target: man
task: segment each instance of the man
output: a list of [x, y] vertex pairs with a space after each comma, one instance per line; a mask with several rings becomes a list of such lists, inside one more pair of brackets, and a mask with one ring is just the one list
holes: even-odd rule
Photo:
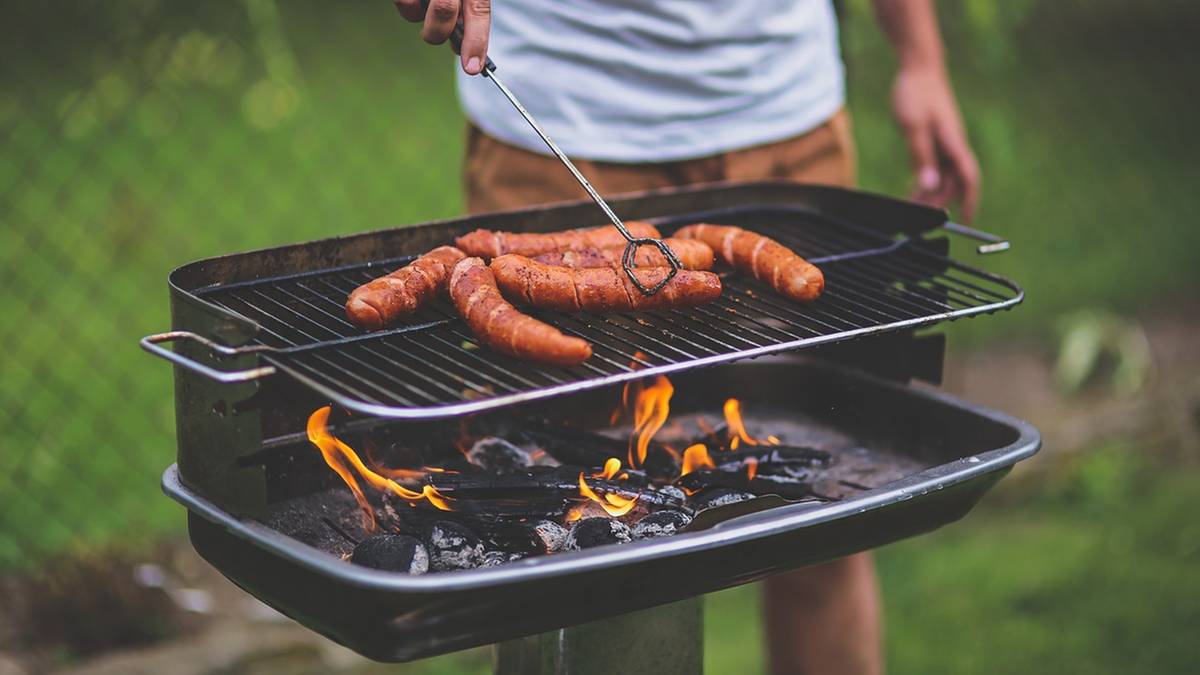
[[[465, 162], [466, 197], [471, 211], [503, 209], [586, 196], [494, 88], [472, 76], [480, 74], [491, 43], [506, 82], [601, 193], [610, 194], [702, 182], [775, 178], [838, 185], [853, 185], [855, 172], [835, 17], [830, 0], [500, 0], [494, 11], [489, 0], [428, 0], [395, 0], [405, 19], [423, 23], [422, 38], [433, 44], [444, 42], [461, 18], [464, 26], [459, 94], [470, 125]], [[966, 137], [946, 71], [932, 0], [874, 0], [876, 13], [896, 53], [899, 66], [892, 92], [893, 111], [907, 140], [915, 172], [914, 198], [940, 207], [959, 201], [963, 220], [972, 219], [979, 196], [979, 171]], [[768, 579], [764, 598], [771, 668], [776, 673], [881, 673], [878, 588], [868, 553]]]

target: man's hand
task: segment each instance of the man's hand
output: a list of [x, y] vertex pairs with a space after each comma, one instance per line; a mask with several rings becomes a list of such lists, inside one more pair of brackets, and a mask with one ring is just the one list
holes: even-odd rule
[[486, 61], [491, 17], [491, 0], [394, 0], [397, 8], [404, 18], [414, 23], [423, 23], [421, 38], [431, 44], [441, 44], [450, 38], [461, 18], [463, 25], [463, 36], [460, 53], [463, 70], [470, 75], [476, 75], [481, 72]]
[[946, 75], [938, 69], [910, 67], [899, 70], [893, 86], [892, 103], [895, 117], [908, 143], [916, 178], [916, 185], [912, 194], [914, 200], [943, 208], [955, 201], [960, 202], [962, 221], [970, 223], [978, 205], [981, 175], [977, 161], [969, 145], [955, 99]]
[[896, 53], [900, 66], [893, 88], [892, 99], [895, 116], [908, 142], [917, 174], [913, 199], [943, 208], [953, 201], [961, 201], [963, 221], [971, 222], [978, 203], [980, 187], [980, 171], [966, 137], [956, 101], [945, 69], [942, 43], [932, 0], [874, 0], [877, 16]]

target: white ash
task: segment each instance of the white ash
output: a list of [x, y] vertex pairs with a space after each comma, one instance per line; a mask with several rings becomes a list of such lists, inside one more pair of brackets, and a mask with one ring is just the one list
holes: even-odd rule
[[493, 436], [478, 439], [467, 452], [467, 458], [470, 463], [497, 474], [510, 474], [519, 469], [526, 468], [534, 463], [528, 452], [505, 439]]
[[681, 504], [686, 502], [687, 496], [685, 492], [680, 488], [674, 485], [663, 485], [655, 488], [656, 491], [665, 496], [678, 500]]
[[544, 520], [537, 523], [534, 527], [534, 533], [540, 540], [546, 552], [551, 553], [562, 550], [566, 543], [568, 535], [567, 529], [556, 523], [548, 520]]
[[702, 492], [693, 499], [694, 506], [697, 510], [701, 510], [723, 506], [753, 499], [754, 495], [750, 493], [721, 488], [715, 488]]
[[429, 527], [428, 544], [430, 562], [434, 571], [444, 571], [476, 568], [482, 563], [484, 555], [484, 545], [475, 535], [462, 526], [449, 522], [439, 522]]
[[635, 540], [667, 536], [674, 534], [691, 522], [691, 517], [681, 511], [671, 510], [663, 510], [651, 514], [643, 518], [634, 525], [631, 531], [632, 537]]
[[514, 560], [520, 559], [521, 556], [498, 550], [491, 550], [484, 553], [482, 558], [481, 567], [492, 567], [501, 565]]

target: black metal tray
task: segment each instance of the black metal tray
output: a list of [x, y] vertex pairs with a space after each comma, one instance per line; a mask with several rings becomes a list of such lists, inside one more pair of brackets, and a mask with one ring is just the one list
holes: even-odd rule
[[[477, 227], [532, 231], [595, 225], [600, 214], [591, 204], [565, 204], [447, 221], [214, 258], [185, 265], [170, 275], [174, 332], [143, 338], [142, 347], [184, 368], [221, 382], [245, 382], [282, 372], [323, 397], [346, 408], [377, 417], [428, 419], [477, 412], [654, 375], [914, 328], [1012, 307], [1024, 298], [1021, 289], [1009, 280], [957, 263], [946, 256], [945, 239], [930, 234], [964, 229], [947, 221], [944, 211], [866, 193], [785, 182], [698, 187], [617, 198], [611, 204], [625, 217], [655, 221], [667, 235], [682, 224], [705, 221], [739, 225], [776, 238], [822, 267], [827, 279], [825, 295], [809, 305], [789, 302], [754, 280], [738, 274], [725, 275], [723, 296], [710, 305], [683, 310], [615, 315], [538, 313], [539, 318], [593, 343], [595, 355], [579, 367], [558, 368], [523, 362], [493, 353], [477, 341], [446, 301], [421, 310], [405, 324], [368, 334], [349, 324], [343, 316], [345, 297], [354, 287], [407, 263], [411, 257]], [[187, 338], [174, 352], [158, 343]], [[221, 356], [244, 370], [221, 370]]]
[[[652, 541], [524, 560], [493, 568], [420, 576], [387, 573], [356, 566], [287, 537], [253, 520], [236, 518], [182, 485], [175, 465], [163, 475], [163, 491], [187, 507], [190, 537], [197, 551], [236, 584], [287, 615], [366, 656], [383, 661], [410, 660], [596, 620], [750, 582], [784, 570], [821, 562], [923, 533], [961, 518], [1016, 463], [1040, 449], [1039, 432], [1021, 420], [938, 393], [795, 359], [766, 359], [683, 373], [673, 377], [677, 391], [672, 410], [716, 410], [725, 396], [741, 397], [747, 410], [769, 406], [837, 428], [867, 446], [880, 445], [919, 462], [924, 469], [837, 503], [785, 505], [729, 519], [705, 530]], [[616, 395], [610, 388], [555, 400], [581, 410], [595, 409], [600, 397]]]

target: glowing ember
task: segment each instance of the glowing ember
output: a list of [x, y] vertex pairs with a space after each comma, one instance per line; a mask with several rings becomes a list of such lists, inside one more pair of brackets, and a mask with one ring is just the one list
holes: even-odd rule
[[669, 414], [669, 403], [675, 389], [667, 377], [659, 375], [653, 384], [646, 387], [638, 393], [634, 405], [634, 427], [628, 459], [630, 467], [636, 468], [644, 465], [649, 445], [654, 436], [666, 421]]
[[[632, 498], [624, 498], [617, 495], [607, 494], [602, 498], [588, 486], [584, 477], [584, 473], [580, 472], [578, 481], [580, 492], [584, 497], [599, 504], [609, 516], [616, 517], [625, 515], [634, 508], [638, 500], [636, 496]], [[579, 515], [572, 519], [568, 513], [568, 522], [578, 519]], [[580, 508], [579, 513], [583, 513]]]
[[701, 468], [716, 468], [704, 444], [698, 443], [689, 447], [684, 451], [682, 461], [681, 476], [689, 474]]
[[363, 511], [368, 530], [373, 531], [375, 526], [373, 512], [347, 463], [352, 467], [365, 482], [376, 489], [387, 491], [409, 502], [414, 502], [425, 499], [440, 510], [450, 511], [449, 500], [438, 492], [432, 485], [424, 485], [419, 493], [409, 489], [367, 467], [353, 449], [328, 431], [327, 424], [331, 409], [329, 405], [314, 411], [308, 421], [307, 428], [308, 438], [321, 452], [327, 463], [349, 486]]

